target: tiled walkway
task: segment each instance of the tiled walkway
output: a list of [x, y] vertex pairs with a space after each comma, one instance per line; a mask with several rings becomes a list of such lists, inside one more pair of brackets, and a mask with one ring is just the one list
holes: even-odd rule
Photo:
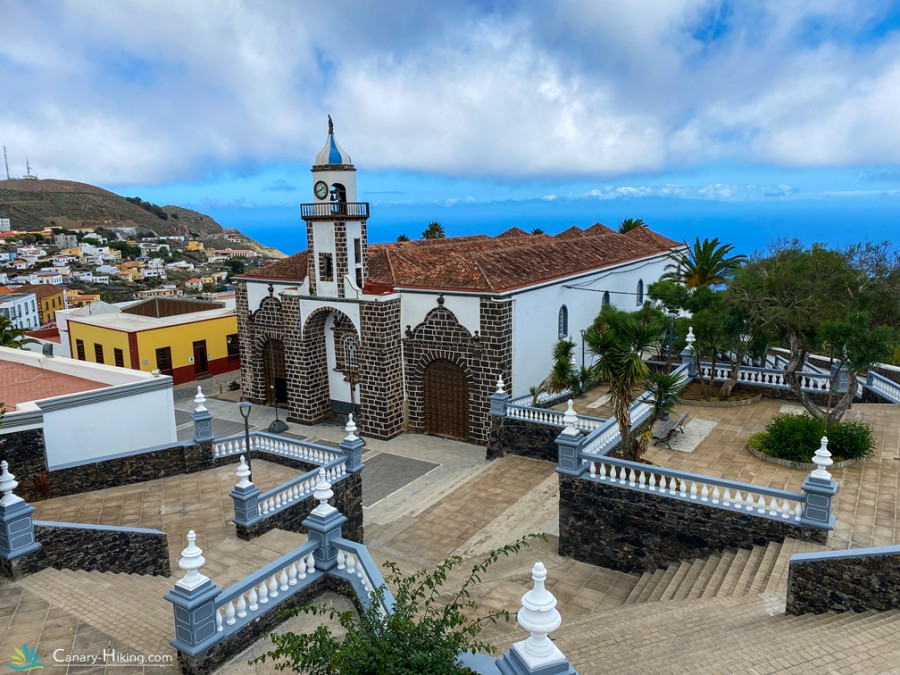
[[[148, 653], [170, 653], [171, 606], [161, 597], [181, 574], [176, 565], [188, 529], [196, 530], [207, 561], [203, 571], [222, 588], [303, 542], [302, 536], [275, 531], [249, 543], [235, 539], [229, 493], [234, 483], [233, 466], [217, 470], [35, 503], [38, 519], [161, 528], [168, 533], [174, 577], [166, 578], [47, 570], [24, 581], [0, 587], [0, 664], [24, 643], [45, 648], [106, 645]], [[470, 558], [532, 530], [554, 533], [558, 493], [553, 464], [511, 456], [486, 465], [482, 448], [421, 436], [405, 436], [390, 442], [369, 441], [365, 458], [384, 452], [438, 464], [429, 471], [365, 509], [366, 539], [376, 561], [394, 560], [407, 570], [435, 564], [451, 553]], [[732, 667], [722, 654], [716, 628], [701, 628], [718, 616], [751, 646], [775, 640], [769, 628], [750, 634], [766, 617], [763, 609], [733, 601], [665, 610], [621, 605], [638, 579], [558, 557], [552, 535], [549, 542], [537, 541], [519, 555], [501, 559], [477, 590], [482, 609], [517, 609], [530, 584], [530, 570], [535, 560], [542, 560], [549, 570], [548, 587], [555, 593], [564, 621], [559, 644], [577, 660], [580, 673], [599, 672], [614, 668], [623, 672], [708, 672], [707, 665], [728, 672], [764, 672], [760, 666]], [[880, 440], [879, 454], [863, 463], [833, 472], [841, 487], [836, 504], [837, 526], [830, 543], [837, 548], [890, 544], [900, 541], [897, 519], [900, 442], [900, 406], [856, 405], [847, 415], [871, 422]], [[807, 471], [774, 466], [753, 458], [744, 448], [746, 436], [761, 429], [782, 403], [767, 400], [741, 408], [683, 408], [694, 418], [714, 423], [712, 429], [690, 454], [656, 447], [647, 458], [665, 466], [798, 491]], [[296, 474], [295, 470], [258, 460], [254, 464], [254, 480], [265, 490]], [[784, 666], [800, 673], [802, 664], [821, 670], [841, 661], [823, 651], [801, 656], [793, 653]], [[709, 636], [709, 653], [692, 665], [681, 652], [700, 638], [687, 635], [694, 628]], [[501, 648], [525, 635], [514, 625], [491, 628]], [[636, 634], [652, 668], [632, 659], [628, 645]], [[299, 435], [323, 434], [331, 440], [340, 440], [341, 429], [296, 429]], [[270, 667], [251, 668], [237, 661], [222, 672], [273, 672]], [[450, 578], [455, 583], [472, 568], [468, 560]], [[883, 665], [883, 657], [859, 662]], [[608, 616], [610, 620], [593, 621], [591, 615]], [[880, 645], [880, 632], [870, 638]], [[133, 672], [127, 667], [108, 671]], [[145, 672], [167, 672], [158, 667]]]

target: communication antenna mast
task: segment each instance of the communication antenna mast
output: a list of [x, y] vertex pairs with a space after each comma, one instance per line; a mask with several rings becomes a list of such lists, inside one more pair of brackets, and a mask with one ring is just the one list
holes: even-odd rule
[[26, 172], [26, 176], [31, 176], [31, 169], [29, 159], [27, 155], [26, 156], [26, 167], [27, 171]]
[[7, 152], [6, 146], [3, 146], [4, 155], [4, 159], [6, 171], [6, 179], [10, 181], [9, 169], [8, 165]]

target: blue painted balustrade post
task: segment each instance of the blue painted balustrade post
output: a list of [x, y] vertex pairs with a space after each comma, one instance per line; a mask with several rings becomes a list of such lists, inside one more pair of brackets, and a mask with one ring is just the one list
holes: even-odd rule
[[0, 501], [0, 556], [7, 562], [38, 550], [40, 546], [35, 537], [32, 515], [36, 509], [25, 502], [24, 499], [14, 494], [13, 490], [19, 485], [13, 474], [8, 471], [8, 463], [4, 459], [0, 464], [0, 490], [2, 494]]
[[346, 459], [346, 469], [348, 473], [358, 473], [364, 466], [361, 457], [362, 449], [365, 445], [364, 441], [356, 435], [357, 426], [354, 421], [352, 413], [348, 415], [348, 421], [345, 427], [347, 435], [340, 443], [340, 447]]
[[497, 670], [504, 675], [577, 675], [577, 672], [561, 651], [549, 637], [549, 633], [558, 629], [561, 624], [561, 616], [556, 607], [557, 601], [553, 594], [544, 587], [547, 574], [545, 566], [537, 561], [532, 570], [533, 588], [522, 597], [522, 607], [517, 614], [517, 621], [522, 628], [530, 633], [530, 637], [514, 644], [496, 663]]
[[583, 446], [585, 437], [575, 426], [577, 418], [573, 408], [573, 402], [569, 400], [567, 410], [563, 417], [563, 422], [567, 425], [556, 439], [558, 450], [558, 465], [557, 472], [580, 477], [584, 470], [584, 462], [577, 456]]
[[301, 524], [307, 528], [309, 541], [316, 543], [317, 547], [313, 552], [316, 569], [325, 571], [333, 568], [337, 563], [337, 549], [333, 544], [334, 540], [341, 537], [341, 525], [348, 520], [338, 509], [327, 503], [334, 494], [328, 481], [324, 469], [320, 469], [316, 489], [313, 496], [320, 503]]
[[496, 392], [490, 396], [490, 414], [499, 417], [506, 417], [507, 404], [511, 396], [505, 392], [505, 384], [501, 373], [498, 379]]
[[196, 406], [192, 414], [194, 425], [194, 441], [198, 443], [206, 441], [213, 441], [213, 436], [211, 430], [211, 425], [212, 415], [205, 406], [206, 399], [199, 385], [197, 388], [197, 394], [194, 400]]
[[250, 470], [242, 454], [236, 474], [240, 480], [230, 494], [233, 500], [235, 516], [233, 522], [238, 526], [249, 526], [260, 519], [259, 508], [259, 499], [260, 491], [255, 484], [249, 481]]
[[808, 475], [801, 486], [805, 496], [804, 510], [799, 522], [803, 525], [823, 528], [834, 529], [835, 517], [832, 513], [832, 502], [839, 485], [827, 470], [833, 463], [830, 453], [827, 448], [827, 437], [822, 437], [820, 447], [811, 460], [818, 467]]
[[187, 571], [185, 576], [177, 582], [172, 590], [164, 596], [174, 606], [175, 636], [169, 643], [183, 653], [194, 656], [203, 651], [206, 642], [217, 634], [215, 600], [221, 590], [207, 577], [199, 572], [205, 561], [200, 548], [195, 544], [196, 534], [192, 529], [187, 535], [188, 545], [182, 552], [179, 567]]

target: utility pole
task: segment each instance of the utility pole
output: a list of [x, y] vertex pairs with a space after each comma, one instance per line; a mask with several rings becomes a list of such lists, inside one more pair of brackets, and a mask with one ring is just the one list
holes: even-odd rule
[[8, 165], [7, 152], [6, 146], [3, 147], [4, 155], [4, 159], [6, 171], [6, 179], [10, 181], [9, 169]]

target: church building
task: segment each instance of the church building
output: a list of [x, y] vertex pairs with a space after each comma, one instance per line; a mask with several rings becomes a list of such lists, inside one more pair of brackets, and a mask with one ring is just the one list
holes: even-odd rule
[[489, 397], [502, 373], [509, 394], [523, 396], [550, 372], [552, 344], [568, 336], [582, 355], [580, 330], [588, 327], [605, 303], [630, 311], [644, 303], [644, 288], [662, 275], [669, 251], [682, 245], [641, 227], [622, 235], [598, 223], [583, 230], [575, 226], [557, 235], [529, 234], [515, 227], [495, 237], [481, 235], [377, 244], [368, 244], [369, 203], [358, 200], [355, 168], [348, 153], [336, 142], [330, 120], [328, 137], [312, 168], [312, 202], [300, 204], [307, 235], [307, 250], [241, 276], [236, 287], [243, 392], [251, 402], [286, 405], [290, 421], [308, 424], [320, 422], [334, 412], [356, 411], [363, 434], [386, 440], [404, 431], [431, 433], [482, 444], [487, 443]]

